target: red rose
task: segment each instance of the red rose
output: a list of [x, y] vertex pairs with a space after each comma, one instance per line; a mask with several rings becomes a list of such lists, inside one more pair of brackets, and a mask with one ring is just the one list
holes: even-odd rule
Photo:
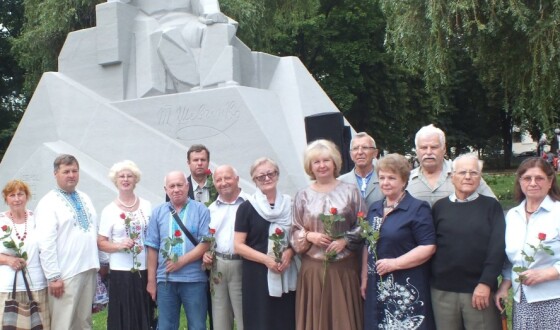
[[210, 234], [213, 235], [217, 232], [216, 231], [214, 228], [210, 228], [209, 231]]
[[205, 175], [210, 176], [212, 173], [210, 169], [206, 169], [205, 171]]
[[544, 233], [540, 233], [538, 234], [538, 238], [540, 241], [544, 241], [546, 238], [546, 234]]
[[283, 234], [283, 230], [280, 228], [276, 228], [275, 230], [275, 234], [279, 236]]
[[176, 238], [177, 237], [181, 237], [182, 233], [181, 234], [181, 230], [177, 229], [174, 234]]
[[337, 208], [333, 207], [330, 209], [330, 211], [332, 215], [336, 215], [338, 212]]
[[362, 218], [364, 217], [364, 212], [363, 211], [359, 211], [357, 214], [357, 217]]
[[8, 226], [7, 225], [4, 225], [0, 228], [4, 231], [7, 231], [8, 230]]
[[126, 217], [125, 213], [121, 213], [120, 216], [121, 219], [125, 220], [126, 218]]

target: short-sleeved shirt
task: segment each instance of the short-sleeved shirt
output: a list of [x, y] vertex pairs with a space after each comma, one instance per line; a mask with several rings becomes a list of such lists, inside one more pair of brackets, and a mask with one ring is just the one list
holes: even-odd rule
[[[207, 277], [205, 273], [202, 269], [202, 259], [197, 260], [190, 263], [175, 272], [170, 273], [166, 277], [165, 266], [165, 261], [160, 251], [164, 248], [166, 238], [171, 238], [173, 234], [174, 223], [175, 221], [170, 211], [170, 203], [166, 202], [153, 209], [148, 228], [145, 245], [158, 251], [158, 266], [156, 274], [157, 283], [165, 281], [176, 282], [207, 282]], [[209, 236], [209, 228], [210, 216], [207, 208], [202, 203], [189, 199], [181, 217], [185, 226], [193, 236], [197, 242], [200, 242], [204, 236]], [[182, 249], [183, 254], [187, 253], [194, 249], [195, 247], [182, 231], [181, 236], [183, 240]]]

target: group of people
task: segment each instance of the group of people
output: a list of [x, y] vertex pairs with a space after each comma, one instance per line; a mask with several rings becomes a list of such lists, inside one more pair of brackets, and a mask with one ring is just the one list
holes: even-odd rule
[[341, 177], [342, 156], [333, 142], [318, 139], [306, 147], [303, 165], [312, 182], [292, 197], [279, 191], [280, 169], [274, 159], [257, 158], [249, 170], [256, 189], [252, 195], [241, 190], [237, 171], [232, 165], [222, 165], [209, 172], [210, 152], [204, 145], [193, 145], [186, 154], [191, 176], [177, 170], [165, 175], [164, 188], [168, 201], [156, 207], [134, 193], [142, 173], [132, 161], [117, 162], [108, 173], [119, 193], [98, 218], [89, 196], [76, 189], [79, 179], [79, 162], [72, 155], [60, 155], [53, 164], [57, 187], [42, 198], [33, 213], [25, 207], [31, 193], [27, 184], [16, 179], [7, 183], [2, 193], [9, 210], [0, 214], [0, 224], [6, 240], [13, 240], [22, 251], [0, 245], [0, 304], [4, 303], [12, 288], [14, 273], [19, 274], [18, 295], [25, 295], [22, 276], [30, 277], [34, 298], [38, 301], [45, 329], [91, 329], [91, 306], [99, 273], [109, 275], [108, 329], [178, 329], [181, 306], [185, 312], [189, 329], [206, 329], [208, 316], [211, 328], [219, 330], [244, 329], [296, 329], [300, 330], [373, 329], [501, 329], [500, 313], [508, 303], [508, 291], [513, 288], [513, 329], [554, 329], [560, 322], [560, 191], [553, 168], [541, 158], [525, 160], [516, 172], [515, 197], [520, 204], [505, 215], [494, 194], [482, 178], [482, 163], [475, 155], [462, 155], [451, 161], [445, 160], [445, 134], [431, 124], [418, 130], [415, 140], [419, 167], [411, 171], [407, 158], [393, 153], [375, 161], [378, 152], [374, 139], [366, 133], [357, 133], [351, 141], [350, 155], [356, 167]]

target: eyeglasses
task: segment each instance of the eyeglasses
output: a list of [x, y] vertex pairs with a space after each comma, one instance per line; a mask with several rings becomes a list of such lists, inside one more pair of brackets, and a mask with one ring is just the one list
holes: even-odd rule
[[540, 184], [544, 183], [548, 178], [547, 177], [539, 176], [533, 176], [528, 175], [520, 177], [520, 181], [523, 182], [525, 184], [530, 184], [534, 179], [535, 183]]
[[469, 171], [464, 170], [462, 171], [454, 171], [455, 175], [462, 177], [466, 177], [467, 174], [470, 175], [471, 178], [476, 178], [480, 176], [480, 172], [476, 171], [469, 170]]
[[268, 176], [271, 180], [276, 178], [278, 176], [278, 172], [276, 171], [272, 172], [271, 172], [257, 176], [256, 175], [255, 179], [260, 182], [265, 182]]
[[355, 146], [350, 149], [353, 153], [354, 152], [360, 151], [360, 149], [364, 151], [371, 150], [375, 150], [376, 148], [377, 147], [369, 146]]

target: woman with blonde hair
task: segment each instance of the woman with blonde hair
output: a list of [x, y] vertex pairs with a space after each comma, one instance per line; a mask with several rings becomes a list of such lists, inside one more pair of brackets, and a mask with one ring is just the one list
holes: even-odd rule
[[101, 214], [97, 243], [100, 250], [110, 254], [109, 299], [107, 323], [107, 329], [114, 329], [147, 330], [152, 327], [154, 319], [154, 303], [147, 291], [147, 261], [144, 246], [144, 241], [151, 214], [151, 202], [137, 196], [134, 191], [141, 176], [141, 172], [135, 163], [129, 160], [116, 163], [111, 167], [109, 176], [118, 190], [118, 195], [111, 203], [104, 208]]
[[338, 180], [342, 162], [340, 153], [334, 143], [326, 140], [316, 140], [307, 146], [304, 156], [304, 169], [313, 181], [311, 185], [299, 191], [294, 198], [292, 245], [296, 252], [302, 256], [302, 265], [298, 279], [296, 294], [296, 313], [297, 329], [308, 330], [362, 329], [362, 300], [360, 296], [359, 259], [360, 254], [358, 250], [362, 241], [357, 224], [357, 216], [359, 212], [365, 213], [366, 205], [356, 185], [343, 182]]

